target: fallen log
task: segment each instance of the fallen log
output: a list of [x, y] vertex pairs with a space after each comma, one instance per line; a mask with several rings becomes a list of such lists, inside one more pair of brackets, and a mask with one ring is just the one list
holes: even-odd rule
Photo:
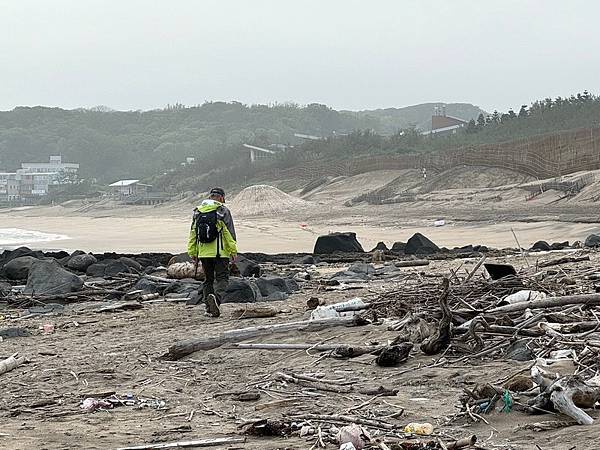
[[554, 260], [546, 261], [539, 263], [539, 267], [545, 268], [546, 267], [550, 267], [556, 265], [571, 263], [586, 261], [590, 260], [590, 256], [582, 256], [580, 257], [565, 257], [559, 258]]
[[426, 266], [430, 264], [429, 260], [407, 260], [405, 261], [397, 261], [393, 264], [398, 268], [405, 267], [409, 267]]
[[261, 306], [253, 305], [248, 306], [243, 308], [239, 308], [233, 311], [231, 315], [232, 318], [237, 320], [241, 319], [258, 318], [266, 318], [273, 317], [279, 313], [279, 310], [272, 307]]
[[337, 415], [327, 415], [307, 414], [302, 415], [297, 415], [289, 416], [297, 420], [312, 420], [331, 423], [333, 422], [340, 423], [355, 423], [360, 425], [389, 430], [393, 430], [401, 427], [376, 419], [366, 419], [357, 416]]
[[[553, 308], [567, 305], [580, 304], [596, 305], [600, 304], [600, 294], [585, 294], [583, 295], [576, 295], [556, 297], [549, 297], [544, 299], [521, 302], [502, 306], [491, 309], [485, 312], [489, 314], [503, 313], [520, 312], [529, 309]], [[466, 313], [469, 310], [465, 310]]]
[[282, 372], [277, 372], [274, 377], [279, 380], [322, 391], [340, 393], [347, 393], [356, 392], [365, 395], [392, 396], [396, 396], [399, 391], [396, 389], [392, 389], [381, 386], [364, 388], [353, 386], [333, 384], [331, 380], [321, 381], [317, 381], [286, 374]]
[[182, 441], [167, 443], [144, 444], [142, 445], [127, 447], [121, 447], [116, 450], [155, 450], [171, 448], [198, 447], [204, 447], [219, 446], [229, 444], [245, 443], [246, 439], [238, 437], [230, 437], [228, 438], [222, 438], [206, 439]]
[[313, 350], [319, 352], [331, 351], [335, 354], [332, 356], [349, 357], [355, 357], [367, 354], [377, 355], [386, 346], [357, 346], [342, 344], [322, 344], [284, 343], [280, 344], [270, 343], [234, 343], [227, 347], [232, 348], [252, 350]]
[[25, 362], [25, 358], [21, 357], [18, 357], [18, 353], [16, 353], [1, 361], [0, 362], [0, 375], [8, 372], [20, 366]]
[[215, 336], [193, 338], [177, 342], [171, 346], [166, 354], [162, 356], [163, 359], [172, 360], [177, 360], [185, 356], [200, 350], [210, 350], [221, 346], [228, 343], [238, 342], [257, 337], [294, 331], [312, 332], [334, 327], [343, 326], [352, 326], [361, 325], [366, 322], [358, 316], [352, 317], [341, 317], [284, 323], [280, 324], [258, 326], [226, 331], [219, 335]]
[[137, 301], [127, 301], [125, 302], [120, 302], [110, 305], [102, 307], [95, 311], [99, 313], [104, 312], [110, 312], [120, 310], [130, 310], [143, 308], [143, 305]]

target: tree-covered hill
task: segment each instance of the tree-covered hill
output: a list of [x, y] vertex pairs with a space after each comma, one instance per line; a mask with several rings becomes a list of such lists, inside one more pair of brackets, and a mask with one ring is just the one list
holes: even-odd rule
[[[43, 107], [18, 107], [11, 111], [0, 112], [0, 170], [15, 170], [23, 161], [46, 161], [49, 155], [61, 154], [66, 161], [81, 163], [81, 176], [97, 178], [101, 183], [123, 178], [144, 178], [176, 168], [189, 156], [201, 161], [214, 160], [216, 155], [244, 143], [253, 143], [257, 145], [279, 144], [300, 144], [294, 133], [328, 136], [335, 134], [347, 134], [360, 129], [368, 129], [381, 134], [391, 134], [412, 123], [429, 121], [436, 104], [427, 104], [404, 108], [357, 112], [337, 111], [320, 104], [301, 106], [294, 104], [254, 105], [250, 106], [235, 102], [210, 102], [196, 107], [170, 106], [162, 110], [121, 112], [105, 107], [71, 110]], [[447, 111], [469, 119], [477, 108], [470, 105], [447, 105]]]

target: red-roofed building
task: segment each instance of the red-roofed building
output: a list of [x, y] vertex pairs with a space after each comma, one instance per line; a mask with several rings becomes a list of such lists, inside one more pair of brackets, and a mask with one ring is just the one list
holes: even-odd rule
[[440, 136], [456, 134], [459, 129], [465, 127], [468, 122], [462, 119], [455, 117], [446, 115], [445, 107], [440, 108], [436, 108], [432, 116], [431, 131], [422, 132], [422, 135]]

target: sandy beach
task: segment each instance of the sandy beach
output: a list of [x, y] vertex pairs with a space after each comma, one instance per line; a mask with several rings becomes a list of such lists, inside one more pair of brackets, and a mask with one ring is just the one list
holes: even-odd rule
[[[390, 245], [396, 241], [405, 241], [416, 232], [424, 233], [440, 246], [453, 247], [471, 244], [482, 244], [496, 248], [517, 247], [511, 229], [515, 231], [522, 246], [529, 246], [538, 240], [557, 241], [568, 241], [584, 240], [586, 236], [598, 229], [594, 224], [547, 221], [531, 223], [524, 222], [482, 223], [450, 223], [442, 227], [410, 223], [381, 227], [369, 224], [353, 225], [338, 225], [324, 221], [320, 223], [289, 221], [274, 222], [271, 218], [239, 218], [236, 222], [240, 251], [272, 253], [297, 252], [312, 252], [316, 236], [334, 231], [351, 231], [356, 233], [365, 250], [371, 250], [380, 240]], [[68, 239], [54, 241], [22, 243], [33, 248], [74, 250], [78, 249], [95, 252], [113, 251], [120, 252], [167, 252], [176, 253], [185, 252], [190, 218], [156, 217], [104, 217], [100, 218], [76, 216], [66, 217], [25, 217], [13, 213], [0, 215], [0, 228], [14, 228], [67, 235]]]

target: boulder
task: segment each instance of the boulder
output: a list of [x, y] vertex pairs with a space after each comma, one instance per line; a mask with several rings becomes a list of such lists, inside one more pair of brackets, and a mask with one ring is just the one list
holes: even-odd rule
[[551, 250], [551, 246], [545, 241], [538, 241], [533, 244], [533, 245], [530, 250], [531, 251], [549, 251]]
[[10, 260], [3, 268], [3, 272], [5, 277], [12, 280], [19, 280], [27, 278], [31, 267], [38, 259], [32, 256], [23, 256]]
[[[104, 272], [104, 276], [115, 276], [121, 273], [131, 273], [130, 267], [121, 260], [111, 260], [105, 267]], [[103, 261], [107, 262], [108, 260]]]
[[197, 284], [186, 283], [185, 281], [177, 281], [179, 282], [174, 282], [170, 284], [164, 289], [163, 294], [164, 295], [171, 293], [184, 294], [190, 294], [194, 292], [198, 292], [201, 287]]
[[591, 234], [586, 238], [584, 246], [588, 247], [599, 247], [600, 245], [600, 235], [595, 234]]
[[141, 290], [146, 294], [157, 293], [161, 293], [164, 291], [165, 287], [162, 285], [145, 277], [141, 277], [131, 290]]
[[86, 272], [89, 266], [96, 263], [97, 261], [96, 257], [90, 254], [87, 254], [78, 254], [70, 257], [65, 265], [70, 269], [75, 270], [81, 272]]
[[379, 250], [381, 250], [385, 252], [390, 251], [385, 243], [380, 241], [371, 251], [372, 252]]
[[222, 299], [222, 303], [252, 303], [261, 300], [261, 294], [259, 289], [253, 281], [254, 280], [250, 280], [239, 278], [230, 278], [228, 286], [226, 289]]
[[11, 251], [4, 251], [2, 254], [2, 263], [5, 264], [14, 259], [24, 256], [32, 256], [39, 259], [44, 257], [43, 252], [39, 251], [34, 251], [26, 247], [20, 247], [16, 249]]
[[261, 268], [259, 264], [252, 260], [242, 255], [238, 255], [236, 259], [235, 264], [239, 271], [240, 276], [245, 277], [255, 277], [257, 278], [261, 276]]
[[182, 254], [175, 255], [168, 260], [168, 265], [171, 265], [175, 263], [192, 262], [192, 258], [186, 253], [180, 253]]
[[416, 233], [409, 239], [404, 250], [405, 254], [418, 255], [423, 255], [432, 254], [440, 252], [440, 248], [434, 243], [425, 236], [420, 233]]
[[58, 251], [54, 252], [46, 252], [43, 257], [49, 258], [53, 258], [59, 260], [67, 258], [71, 257], [70, 256], [66, 251]]
[[358, 274], [374, 274], [376, 271], [373, 265], [365, 263], [355, 263], [350, 266], [347, 270], [347, 272], [350, 272]]
[[117, 260], [124, 264], [131, 269], [133, 269], [138, 272], [141, 272], [143, 268], [141, 264], [137, 261], [131, 258], [127, 257], [121, 257]]
[[316, 259], [311, 255], [307, 255], [298, 260], [298, 263], [304, 265], [313, 265], [316, 263]]
[[86, 275], [90, 277], [103, 277], [105, 272], [106, 266], [106, 264], [102, 263], [97, 263], [90, 265], [86, 270]]
[[278, 292], [289, 294], [298, 290], [299, 288], [297, 283], [295, 280], [288, 278], [266, 276], [256, 279], [256, 284], [259, 289], [261, 296], [270, 298], [273, 295]]
[[318, 237], [317, 241], [316, 241], [313, 253], [316, 254], [330, 254], [335, 252], [356, 253], [361, 253], [365, 251], [362, 246], [358, 241], [356, 237], [356, 233], [350, 232], [345, 232], [343, 233], [334, 233]]
[[81, 250], [74, 250], [76, 251], [72, 252], [70, 256], [72, 257], [80, 255], [84, 255], [87, 253]]
[[563, 242], [552, 243], [550, 247], [551, 247], [551, 250], [563, 250], [571, 247], [569, 241], [565, 241]]
[[24, 290], [24, 294], [64, 294], [79, 291], [83, 285], [83, 280], [76, 275], [64, 269], [55, 260], [39, 260], [34, 262], [30, 268], [26, 286]]
[[406, 243], [400, 242], [394, 242], [394, 243], [392, 246], [391, 251], [395, 253], [404, 253], [404, 251], [406, 247]]

